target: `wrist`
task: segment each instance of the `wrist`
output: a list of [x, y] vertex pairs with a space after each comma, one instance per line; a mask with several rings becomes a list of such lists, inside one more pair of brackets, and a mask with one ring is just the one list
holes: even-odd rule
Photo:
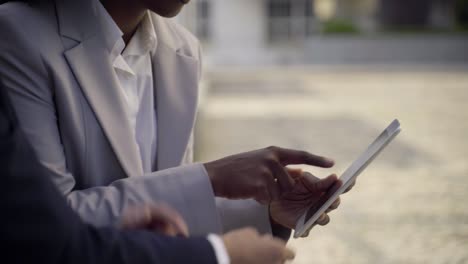
[[214, 162], [207, 162], [209, 163], [204, 163], [203, 166], [204, 166], [208, 176], [210, 182], [214, 193], [217, 197], [221, 196], [222, 191], [221, 190], [221, 185], [218, 180], [218, 177], [216, 177], [217, 173], [216, 174], [215, 164], [212, 163]]
[[230, 264], [230, 256], [225, 242], [222, 238], [217, 235], [211, 234], [210, 233], [207, 237], [208, 240], [212, 246], [215, 253], [218, 264]]
[[268, 208], [269, 216], [271, 229], [272, 233], [273, 236], [281, 239], [284, 241], [288, 241], [291, 235], [291, 233], [292, 229], [289, 228], [284, 226], [280, 223], [276, 221], [275, 220], [271, 214], [270, 205], [269, 203]]
[[272, 214], [271, 207], [271, 201], [268, 205], [268, 213], [271, 227], [278, 225], [280, 224], [276, 221], [275, 220]]

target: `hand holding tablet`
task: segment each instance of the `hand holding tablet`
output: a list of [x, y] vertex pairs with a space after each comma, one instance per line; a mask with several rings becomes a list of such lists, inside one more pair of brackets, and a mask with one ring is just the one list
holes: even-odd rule
[[394, 120], [379, 136], [356, 161], [354, 161], [348, 169], [344, 172], [340, 178], [342, 185], [335, 190], [333, 190], [319, 202], [307, 209], [297, 222], [294, 235], [294, 238], [302, 237], [307, 234], [317, 220], [339, 197], [343, 193], [347, 190], [357, 177], [400, 132], [400, 124], [398, 120]]

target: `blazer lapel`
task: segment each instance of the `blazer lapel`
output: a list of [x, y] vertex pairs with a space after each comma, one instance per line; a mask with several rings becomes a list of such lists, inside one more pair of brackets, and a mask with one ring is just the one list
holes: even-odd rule
[[157, 158], [157, 169], [159, 170], [177, 166], [181, 164], [192, 130], [194, 125], [196, 108], [197, 107], [198, 61], [190, 57], [180, 54], [170, 47], [162, 43], [158, 47], [156, 54], [153, 61], [153, 68], [156, 92], [157, 126], [158, 133]]
[[120, 163], [128, 176], [142, 175], [143, 171], [139, 154], [136, 144], [134, 142], [130, 126], [126, 118], [125, 102], [120, 94], [118, 83], [114, 74], [108, 51], [102, 43], [102, 41], [97, 35], [84, 41], [75, 47], [65, 52], [66, 58], [87, 99], [93, 110]]
[[128, 177], [143, 174], [141, 160], [130, 125], [126, 118], [125, 102], [122, 97], [110, 58], [108, 45], [113, 45], [103, 35], [101, 28], [104, 24], [102, 9], [98, 1], [92, 0], [71, 1], [67, 0], [55, 0], [60, 32], [65, 44], [70, 39], [76, 41], [77, 45], [65, 51], [65, 57], [108, 140], [124, 171]]

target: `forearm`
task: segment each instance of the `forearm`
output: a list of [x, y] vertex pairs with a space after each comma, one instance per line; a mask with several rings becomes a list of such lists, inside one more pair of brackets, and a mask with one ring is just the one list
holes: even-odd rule
[[118, 264], [141, 263], [155, 264], [156, 263], [202, 263], [213, 264], [217, 263], [214, 249], [207, 239], [202, 237], [190, 238], [177, 238], [162, 236], [151, 232], [135, 230], [122, 231], [111, 228], [97, 228], [87, 225], [81, 232], [79, 240], [72, 240], [66, 251], [62, 253], [63, 258], [60, 263], [89, 263], [94, 264], [109, 263]]
[[123, 209], [136, 205], [158, 202], [164, 202], [178, 211], [187, 222], [191, 235], [205, 235], [209, 233], [220, 233], [222, 229], [220, 223], [218, 212], [216, 208], [214, 196], [210, 183], [201, 164], [193, 164], [160, 171], [148, 175], [123, 179], [115, 182], [108, 186], [98, 187], [72, 192], [67, 195], [70, 206], [87, 222], [100, 226], [118, 223]]
[[223, 227], [223, 233], [225, 233], [237, 229], [245, 227], [253, 227], [260, 233], [272, 233], [269, 217], [268, 207], [260, 204], [254, 200], [250, 199], [246, 200], [231, 200], [223, 198], [217, 198], [216, 202]]
[[277, 223], [270, 219], [272, 232], [272, 235], [283, 240], [287, 242], [290, 238], [292, 230]]

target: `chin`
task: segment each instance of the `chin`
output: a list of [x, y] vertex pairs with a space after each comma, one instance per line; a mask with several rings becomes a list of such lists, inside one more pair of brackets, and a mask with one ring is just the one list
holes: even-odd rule
[[157, 13], [161, 16], [163, 17], [170, 18], [174, 17], [178, 15], [182, 9], [182, 5], [181, 7], [175, 10], [171, 10], [166, 12], [159, 12], [161, 13], [155, 12]]
[[185, 4], [189, 2], [189, 0], [173, 0], [172, 4], [162, 5], [155, 5], [151, 6], [150, 10], [163, 17], [170, 18], [174, 17], [180, 13]]

